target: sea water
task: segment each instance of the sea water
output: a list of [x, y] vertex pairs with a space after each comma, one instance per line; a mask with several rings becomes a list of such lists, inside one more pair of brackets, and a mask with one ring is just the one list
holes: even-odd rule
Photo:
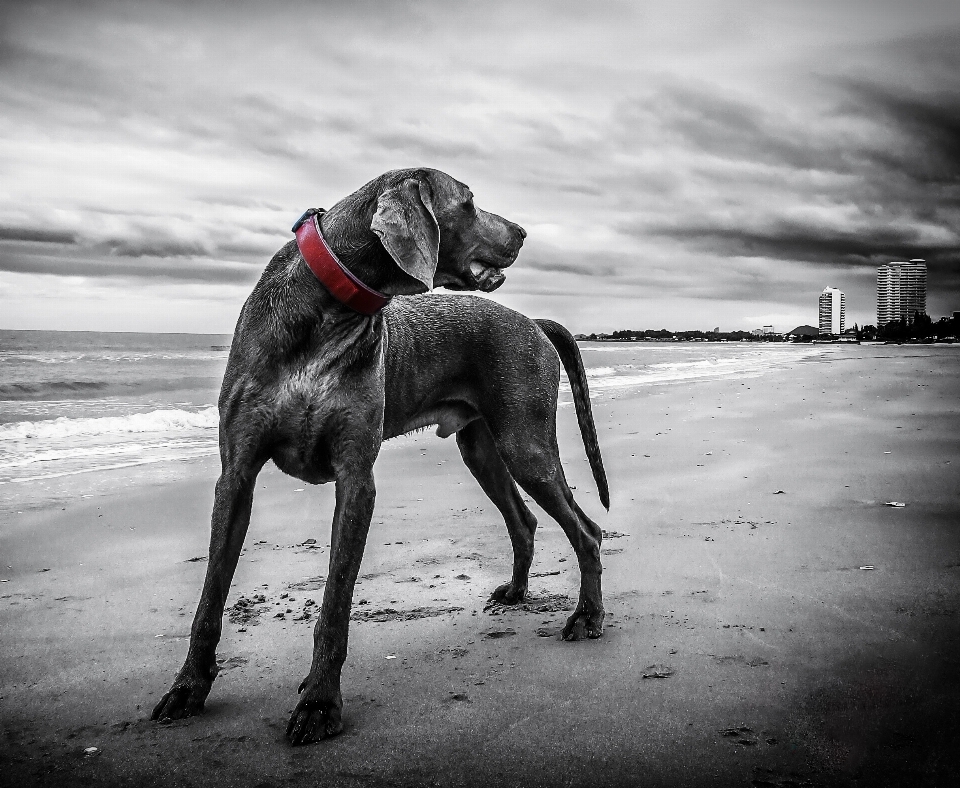
[[111, 480], [103, 474], [132, 468], [153, 467], [158, 478], [175, 477], [185, 463], [217, 453], [217, 396], [229, 350], [230, 336], [206, 335], [25, 331], [0, 331], [0, 514], [37, 506], [89, 488], [99, 492]]
[[[133, 479], [159, 481], [185, 476], [192, 464], [218, 454], [218, 415], [216, 402], [232, 338], [222, 335], [152, 334], [22, 331], [0, 331], [0, 516], [114, 488]], [[592, 397], [601, 399], [633, 387], [692, 384], [697, 381], [756, 375], [836, 350], [833, 346], [789, 345], [777, 343], [585, 342], [580, 344]], [[569, 386], [562, 375], [561, 407], [570, 404]]]
[[[587, 375], [592, 398], [609, 391], [637, 386], [686, 383], [727, 378], [755, 377], [775, 368], [790, 366], [800, 361], [819, 358], [837, 351], [836, 346], [774, 342], [696, 342], [651, 341], [647, 342], [583, 342], [579, 344]], [[569, 391], [569, 386], [562, 380], [561, 389]]]

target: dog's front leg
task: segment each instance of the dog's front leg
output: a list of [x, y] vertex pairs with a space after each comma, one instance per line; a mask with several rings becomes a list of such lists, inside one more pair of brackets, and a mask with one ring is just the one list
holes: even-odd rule
[[319, 619], [315, 627], [313, 660], [309, 674], [300, 685], [301, 696], [287, 726], [287, 737], [293, 745], [312, 743], [342, 732], [340, 678], [347, 651], [348, 632], [352, 595], [359, 570], [375, 502], [375, 488], [371, 464], [363, 473], [345, 473], [337, 480], [335, 513], [332, 531], [329, 572]]
[[216, 647], [221, 637], [224, 606], [250, 520], [257, 467], [243, 473], [226, 467], [216, 485], [211, 532], [209, 559], [203, 588], [193, 624], [187, 657], [171, 688], [154, 708], [151, 719], [161, 722], [178, 719], [200, 713], [218, 670], [216, 662]]

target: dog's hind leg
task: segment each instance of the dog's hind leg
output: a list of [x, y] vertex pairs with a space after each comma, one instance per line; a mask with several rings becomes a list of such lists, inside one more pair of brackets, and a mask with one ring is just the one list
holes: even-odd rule
[[193, 623], [187, 657], [171, 688], [154, 708], [151, 719], [162, 722], [199, 714], [218, 671], [216, 660], [216, 647], [221, 637], [224, 606], [249, 524], [256, 478], [264, 461], [254, 463], [225, 460], [222, 473], [216, 485], [211, 531], [209, 556], [203, 588]]
[[497, 443], [500, 454], [518, 484], [562, 527], [576, 554], [581, 575], [580, 596], [575, 610], [564, 626], [561, 637], [566, 640], [600, 637], [603, 633], [604, 608], [602, 602], [600, 548], [602, 531], [577, 505], [564, 475], [555, 438], [529, 430], [529, 425], [536, 422], [528, 421], [526, 429], [512, 429], [503, 433]]
[[527, 592], [528, 576], [534, 553], [534, 538], [537, 522], [534, 515], [525, 504], [509, 471], [498, 453], [493, 437], [483, 418], [474, 420], [457, 432], [457, 443], [465, 463], [484, 491], [502, 514], [513, 546], [514, 562], [511, 581], [496, 588], [488, 601], [509, 604], [522, 602]]

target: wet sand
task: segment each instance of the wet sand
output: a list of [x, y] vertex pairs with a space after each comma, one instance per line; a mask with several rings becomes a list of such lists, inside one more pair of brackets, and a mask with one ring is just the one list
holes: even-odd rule
[[314, 488], [267, 468], [259, 479], [251, 529], [227, 605], [246, 599], [225, 622], [220, 673], [203, 716], [161, 727], [146, 719], [182, 662], [203, 572], [209, 517], [217, 465], [197, 461], [190, 478], [25, 512], [2, 524], [0, 573], [0, 783], [7, 785], [565, 785], [710, 786], [953, 785], [960, 776], [960, 356], [955, 348], [863, 346], [756, 378], [657, 386], [607, 393], [594, 405], [613, 500], [609, 515], [599, 505], [570, 407], [560, 410], [560, 450], [578, 500], [610, 536], [603, 543], [607, 630], [602, 640], [564, 644], [556, 636], [579, 586], [575, 558], [558, 525], [540, 511], [532, 596], [525, 609], [484, 611], [486, 595], [509, 577], [512, 554], [502, 521], [461, 462], [454, 442], [423, 433], [386, 446], [377, 465], [378, 502], [357, 591], [343, 688], [346, 731], [334, 740], [300, 749], [287, 746], [283, 731], [310, 658], [312, 619], [302, 614], [323, 596], [333, 486]]

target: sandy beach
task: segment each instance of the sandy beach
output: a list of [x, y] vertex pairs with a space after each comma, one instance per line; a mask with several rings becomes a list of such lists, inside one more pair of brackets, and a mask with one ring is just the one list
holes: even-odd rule
[[331, 741], [297, 749], [286, 744], [284, 729], [310, 658], [313, 603], [322, 599], [334, 489], [303, 484], [268, 466], [259, 479], [252, 524], [230, 596], [220, 650], [222, 667], [203, 716], [162, 726], [147, 719], [182, 662], [203, 576], [216, 459], [192, 462], [188, 479], [138, 483], [13, 516], [2, 524], [0, 556], [0, 783], [5, 785], [470, 786], [632, 785], [641, 786], [948, 786], [960, 779], [960, 358], [956, 346], [859, 346], [755, 377], [612, 390], [593, 402], [613, 503], [602, 512], [570, 407], [559, 412], [560, 451], [579, 502], [608, 533], [603, 545], [607, 634], [598, 641], [564, 643], [556, 636], [579, 587], [576, 560], [558, 525], [534, 506], [540, 522], [530, 599], [522, 609], [483, 610], [489, 592], [509, 577], [512, 552], [502, 521], [461, 462], [455, 443], [424, 432], [384, 446], [377, 464], [378, 503], [357, 590], [343, 682], [345, 733]]

